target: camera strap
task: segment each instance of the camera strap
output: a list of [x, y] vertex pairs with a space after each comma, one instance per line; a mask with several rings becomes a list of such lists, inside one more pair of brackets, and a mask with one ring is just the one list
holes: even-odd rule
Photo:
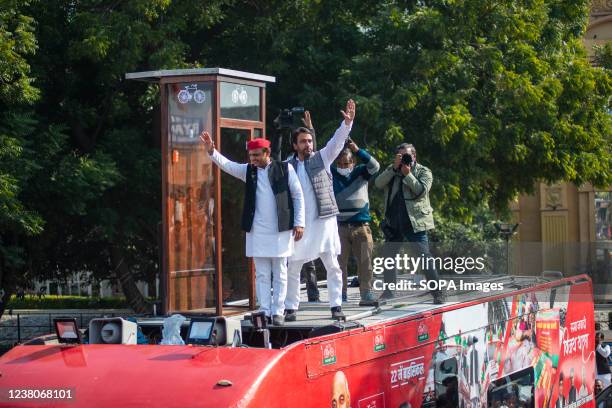
[[[388, 219], [388, 211], [391, 205], [391, 196], [395, 181], [396, 178], [394, 174], [394, 176], [390, 185], [388, 191], [386, 203], [385, 219]], [[401, 188], [401, 185], [398, 187]]]
[[422, 189], [421, 193], [420, 193], [413, 198], [405, 198], [405, 201], [413, 201], [419, 199], [425, 192], [425, 187], [418, 177], [415, 174], [415, 177], [420, 185], [421, 185]]

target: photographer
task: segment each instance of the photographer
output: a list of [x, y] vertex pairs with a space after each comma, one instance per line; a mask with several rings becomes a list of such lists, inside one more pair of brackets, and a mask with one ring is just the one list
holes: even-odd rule
[[[419, 250], [418, 256], [422, 254], [426, 257], [430, 257], [429, 245], [427, 231], [434, 228], [433, 214], [429, 199], [429, 192], [432, 186], [433, 178], [431, 170], [417, 162], [416, 150], [412, 144], [403, 143], [397, 147], [394, 163], [385, 169], [375, 180], [375, 187], [384, 189], [385, 199], [385, 217], [381, 225], [385, 238], [385, 243], [396, 242], [405, 242], [416, 243]], [[385, 283], [395, 283], [397, 276], [396, 269], [385, 270], [384, 279]], [[444, 293], [438, 289], [432, 292], [434, 304], [442, 304], [445, 298]], [[424, 270], [428, 281], [439, 279], [437, 271], [433, 268]], [[386, 289], [382, 296], [383, 299], [393, 297], [393, 293]]]
[[[331, 169], [335, 197], [340, 212], [338, 216], [338, 227], [341, 244], [341, 253], [338, 259], [343, 275], [343, 288], [342, 293], [343, 301], [347, 301], [347, 270], [349, 257], [352, 253], [357, 260], [360, 294], [360, 306], [370, 306], [376, 304], [372, 290], [372, 271], [371, 267], [373, 246], [372, 235], [369, 224], [371, 220], [369, 208], [368, 183], [372, 176], [378, 172], [380, 165], [368, 152], [359, 148], [350, 138]], [[364, 164], [355, 166], [354, 155], [360, 158]]]

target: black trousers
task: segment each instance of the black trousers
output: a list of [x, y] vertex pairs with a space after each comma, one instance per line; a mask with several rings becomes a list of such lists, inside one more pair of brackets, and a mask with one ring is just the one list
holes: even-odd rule
[[317, 285], [317, 272], [316, 268], [315, 261], [311, 261], [304, 264], [301, 271], [302, 276], [304, 276], [306, 284], [308, 301], [315, 301], [319, 300], [319, 291]]
[[[383, 256], [394, 258], [400, 245], [397, 244], [404, 242], [406, 243], [410, 243], [410, 255], [414, 257], [420, 257], [422, 253], [425, 258], [431, 257], [427, 232], [423, 231], [415, 233], [411, 225], [408, 230], [400, 236], [385, 240], [385, 245], [383, 249]], [[397, 279], [397, 271], [394, 267], [393, 269], [385, 269], [383, 277], [385, 283], [396, 283]], [[424, 268], [423, 271], [427, 281], [433, 280], [438, 281], [439, 276], [434, 264], [431, 268]], [[386, 245], [395, 243], [396, 245]]]

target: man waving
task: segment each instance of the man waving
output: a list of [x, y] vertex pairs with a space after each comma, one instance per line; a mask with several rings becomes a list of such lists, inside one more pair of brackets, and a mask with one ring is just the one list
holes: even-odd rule
[[341, 151], [349, 135], [355, 115], [355, 104], [353, 100], [348, 100], [345, 111], [341, 111], [344, 119], [327, 145], [318, 151], [314, 150], [312, 133], [309, 129], [301, 127], [292, 131], [292, 143], [295, 154], [288, 161], [296, 170], [304, 195], [306, 228], [302, 240], [296, 243], [294, 255], [289, 259], [287, 295], [285, 302], [285, 321], [295, 321], [299, 303], [300, 272], [304, 263], [320, 257], [327, 272], [328, 295], [333, 319], [343, 319], [344, 315], [341, 310], [342, 294], [342, 273], [336, 257], [341, 253], [341, 248], [336, 217], [338, 209], [334, 195], [330, 166]]
[[[287, 265], [286, 260], [293, 252], [294, 241], [300, 241], [304, 231], [304, 207], [302, 189], [293, 167], [289, 163], [270, 160], [270, 141], [260, 138], [249, 141], [247, 147], [250, 164], [234, 163], [218, 153], [208, 132], [203, 132], [200, 137], [213, 162], [219, 166], [222, 170], [246, 183], [242, 220], [242, 228], [246, 233], [246, 256], [254, 258], [256, 274], [256, 291], [261, 310], [271, 319], [273, 324], [281, 326], [284, 322], [284, 304], [287, 291]], [[271, 297], [271, 280], [273, 284], [273, 297]]]

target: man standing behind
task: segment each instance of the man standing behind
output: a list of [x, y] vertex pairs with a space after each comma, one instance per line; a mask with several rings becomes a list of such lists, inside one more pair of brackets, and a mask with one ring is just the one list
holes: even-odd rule
[[586, 384], [587, 380], [586, 379], [586, 368], [583, 364], [581, 372], [581, 385], [578, 392], [577, 399], [578, 400], [588, 397], [589, 393]]
[[577, 390], [575, 386], [574, 377], [574, 368], [571, 368], [570, 371], [570, 381], [569, 379], [570, 385], [570, 389], [569, 391], [567, 400], [568, 404], [576, 403], [577, 399]]
[[[254, 258], [256, 274], [256, 291], [261, 310], [272, 319], [273, 324], [281, 326], [284, 322], [284, 303], [287, 290], [287, 272], [286, 259], [293, 253], [294, 241], [300, 241], [304, 231], [304, 208], [303, 195], [299, 180], [291, 164], [284, 162], [270, 161], [270, 141], [260, 138], [249, 141], [247, 145], [250, 164], [233, 163], [218, 152], [208, 132], [203, 132], [200, 137], [213, 162], [219, 166], [222, 170], [246, 183], [242, 220], [242, 228], [246, 233], [246, 256]], [[273, 284], [273, 296], [271, 299], [271, 280]]]
[[[376, 304], [372, 290], [372, 277], [371, 260], [373, 248], [373, 240], [369, 224], [371, 220], [369, 209], [368, 182], [372, 176], [378, 172], [380, 165], [370, 154], [350, 140], [347, 147], [343, 149], [336, 161], [336, 166], [331, 168], [335, 198], [340, 212], [337, 218], [342, 251], [339, 257], [339, 262], [343, 277], [342, 297], [343, 301], [347, 301], [347, 269], [349, 257], [351, 253], [357, 258], [358, 273], [360, 288], [360, 306], [367, 306]], [[355, 166], [353, 154], [357, 156], [365, 163]]]
[[610, 385], [612, 376], [610, 368], [608, 363], [608, 359], [611, 353], [610, 346], [605, 344], [605, 335], [601, 332], [597, 332], [595, 337], [596, 341], [596, 351], [595, 355], [596, 365], [596, 377], [601, 380], [602, 380], [604, 388]]
[[[423, 254], [425, 258], [430, 257], [429, 244], [427, 231], [434, 228], [434, 221], [429, 198], [429, 194], [433, 181], [433, 176], [431, 170], [417, 162], [416, 150], [412, 144], [403, 143], [397, 147], [394, 162], [385, 169], [375, 180], [375, 187], [384, 189], [385, 199], [385, 217], [383, 229], [385, 236], [386, 242], [404, 242], [415, 243], [419, 251], [416, 256]], [[435, 268], [426, 268], [425, 272], [428, 281], [439, 281], [438, 274]], [[444, 302], [444, 293], [439, 289], [432, 292], [434, 304], [440, 304]], [[395, 283], [396, 277], [396, 270], [385, 270], [385, 283]], [[383, 298], [393, 297], [392, 293], [387, 290], [383, 293]]]
[[341, 310], [341, 301], [342, 275], [337, 258], [341, 251], [336, 217], [338, 210], [333, 192], [333, 187], [330, 166], [342, 149], [351, 129], [355, 113], [355, 104], [353, 100], [348, 100], [345, 111], [341, 111], [344, 119], [326, 146], [318, 151], [314, 151], [312, 134], [307, 128], [297, 128], [292, 134], [292, 143], [295, 154], [289, 161], [295, 168], [303, 190], [306, 210], [306, 227], [303, 239], [296, 244], [294, 255], [289, 259], [287, 295], [285, 303], [285, 321], [295, 321], [300, 298], [299, 286], [300, 282], [300, 272], [304, 263], [320, 257], [327, 272], [328, 295], [333, 319], [343, 319], [344, 315]]
[[559, 379], [558, 394], [557, 400], [555, 404], [555, 408], [565, 408], [566, 404], [566, 399], [564, 393], [564, 387], [563, 385], [564, 381], [564, 376], [562, 371], [559, 375]]

